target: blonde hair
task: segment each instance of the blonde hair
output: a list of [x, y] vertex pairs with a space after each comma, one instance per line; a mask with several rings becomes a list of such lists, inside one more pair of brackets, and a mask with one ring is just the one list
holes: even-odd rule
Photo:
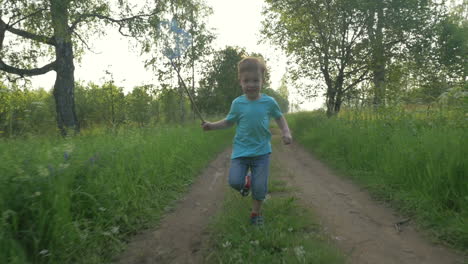
[[239, 80], [241, 78], [241, 74], [245, 72], [261, 72], [263, 81], [265, 78], [266, 70], [266, 66], [264, 61], [263, 58], [259, 57], [245, 57], [239, 62], [237, 66], [238, 70], [238, 76]]

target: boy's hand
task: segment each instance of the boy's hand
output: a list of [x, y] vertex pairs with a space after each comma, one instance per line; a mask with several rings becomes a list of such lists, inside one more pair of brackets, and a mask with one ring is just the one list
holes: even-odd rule
[[213, 129], [212, 127], [212, 123], [208, 122], [203, 122], [201, 125], [201, 126], [204, 131], [208, 131]]
[[288, 145], [292, 143], [292, 137], [290, 133], [284, 133], [282, 137], [283, 143], [286, 145]]

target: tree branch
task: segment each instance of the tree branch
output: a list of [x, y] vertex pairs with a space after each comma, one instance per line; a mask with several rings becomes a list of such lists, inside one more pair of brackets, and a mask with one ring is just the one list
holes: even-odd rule
[[86, 41], [76, 32], [71, 32], [74, 34], [78, 37], [81, 42], [85, 45], [88, 50], [95, 54], [99, 54], [98, 53], [93, 51]]
[[155, 13], [149, 14], [136, 15], [131, 17], [119, 19], [115, 19], [108, 16], [98, 14], [94, 13], [89, 13], [91, 14], [83, 14], [78, 17], [71, 25], [69, 29], [72, 33], [75, 30], [79, 23], [83, 22], [84, 21], [88, 18], [96, 18], [110, 21], [111, 22], [119, 25], [119, 31], [122, 35], [127, 36], [129, 36], [122, 32], [123, 24], [125, 22], [140, 18], [153, 16], [154, 14]]
[[3, 22], [0, 18], [0, 52], [3, 48], [3, 43], [5, 35], [6, 28], [6, 24], [1, 22]]
[[45, 8], [41, 8], [34, 12], [20, 19], [15, 22], [10, 24], [9, 22], [9, 27], [13, 27], [16, 23], [17, 24], [22, 21], [28, 18], [36, 15], [37, 14], [42, 12], [43, 11], [48, 10]]
[[44, 66], [40, 68], [28, 69], [22, 69], [11, 66], [6, 64], [0, 58], [0, 70], [5, 71], [5, 72], [20, 75], [21, 77], [28, 76], [32, 76], [41, 75], [55, 69], [56, 65], [56, 61], [55, 61]]
[[369, 67], [367, 66], [369, 65], [364, 65], [364, 66], [353, 69], [354, 70], [344, 72], [344, 76], [346, 76], [346, 78], [355, 74]]
[[342, 91], [345, 92], [346, 92], [361, 82], [367, 79], [369, 79], [371, 78], [367, 77], [366, 76], [368, 72], [368, 70], [365, 70], [359, 78], [357, 79]]
[[54, 46], [56, 45], [56, 43], [54, 39], [49, 37], [35, 34], [19, 29], [13, 28], [12, 26], [8, 25], [1, 19], [0, 20], [0, 29], [4, 28], [8, 31], [19, 36], [36, 41]]

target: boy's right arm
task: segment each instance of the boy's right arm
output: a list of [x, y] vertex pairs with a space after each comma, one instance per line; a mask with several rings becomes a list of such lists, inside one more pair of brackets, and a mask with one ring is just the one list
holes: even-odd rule
[[204, 131], [215, 130], [228, 128], [232, 126], [234, 124], [224, 119], [216, 122], [205, 122], [201, 125]]

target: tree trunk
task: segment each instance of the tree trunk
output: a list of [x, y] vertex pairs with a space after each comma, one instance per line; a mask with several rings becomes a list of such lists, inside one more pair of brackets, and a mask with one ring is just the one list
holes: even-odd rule
[[377, 18], [373, 41], [372, 45], [373, 49], [372, 67], [374, 88], [374, 92], [373, 105], [377, 108], [385, 104], [385, 78], [386, 60], [385, 55], [383, 34], [384, 20], [384, 14], [382, 2], [378, 2], [376, 10], [377, 14]]
[[79, 132], [79, 128], [75, 112], [74, 95], [74, 73], [73, 52], [71, 43], [60, 43], [59, 41], [56, 49], [57, 67], [56, 71], [57, 75], [53, 93], [55, 98], [57, 117], [57, 124], [63, 136], [67, 135], [69, 129]]
[[374, 92], [373, 105], [376, 107], [384, 106], [385, 104], [385, 94], [386, 90], [385, 83], [385, 62], [380, 61], [374, 66], [373, 73]]
[[56, 42], [56, 60], [57, 64], [55, 69], [57, 74], [53, 92], [56, 104], [57, 120], [58, 127], [64, 136], [68, 134], [69, 130], [74, 130], [75, 132], [79, 132], [79, 127], [75, 111], [74, 94], [74, 60], [73, 49], [71, 39], [71, 34], [68, 28], [68, 13], [69, 1], [57, 0], [51, 0], [51, 6], [52, 22], [54, 29], [54, 34]]
[[335, 87], [331, 86], [328, 87], [326, 102], [327, 108], [327, 109], [326, 113], [328, 117], [335, 115], [335, 108], [336, 92]]
[[343, 101], [342, 98], [342, 94], [340, 93], [338, 93], [335, 100], [334, 107], [334, 114], [338, 114], [341, 108], [342, 102]]
[[186, 114], [185, 107], [185, 93], [184, 89], [180, 80], [178, 81], [179, 89], [179, 98], [180, 118], [180, 122], [184, 122], [186, 118], [185, 115]]

